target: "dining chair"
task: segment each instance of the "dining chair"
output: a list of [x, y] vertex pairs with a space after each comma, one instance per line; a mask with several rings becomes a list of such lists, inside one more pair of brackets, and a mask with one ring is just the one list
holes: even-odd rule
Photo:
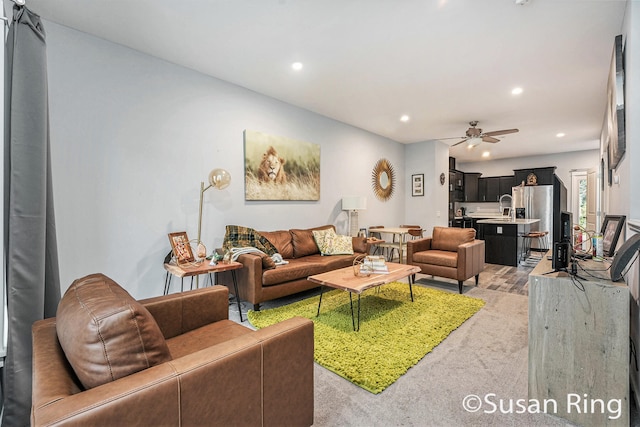
[[425, 236], [423, 234], [424, 231], [421, 226], [417, 225], [401, 225], [400, 228], [409, 228], [408, 233], [403, 244], [403, 253], [406, 258], [407, 251], [407, 240], [412, 240], [419, 239]]
[[[383, 255], [384, 250], [385, 249], [378, 244], [375, 244], [373, 250], [372, 255], [374, 255], [378, 254]], [[381, 233], [377, 232], [373, 232], [369, 231], [368, 234], [369, 237], [379, 239], [377, 240], [382, 240]], [[380, 225], [377, 226], [371, 226], [370, 225], [369, 230], [373, 228], [384, 228], [384, 226]]]
[[[372, 254], [374, 255], [378, 254], [384, 256], [387, 261], [392, 261], [393, 250], [397, 250], [397, 243], [395, 240], [395, 234], [392, 242], [384, 241], [386, 242], [375, 244], [375, 248]], [[382, 236], [380, 232], [370, 232], [370, 237], [374, 237], [378, 239], [382, 240]], [[381, 225], [379, 226], [372, 226], [368, 228], [385, 228]]]

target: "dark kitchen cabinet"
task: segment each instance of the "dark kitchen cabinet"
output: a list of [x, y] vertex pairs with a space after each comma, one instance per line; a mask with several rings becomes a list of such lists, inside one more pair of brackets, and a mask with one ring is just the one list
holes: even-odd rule
[[478, 196], [476, 201], [481, 202], [485, 201], [487, 188], [487, 178], [479, 178], [478, 183]]
[[516, 183], [515, 176], [502, 176], [499, 180], [500, 196], [507, 194], [511, 195], [512, 193], [512, 187], [516, 186]]
[[464, 202], [474, 202], [479, 201], [479, 181], [481, 174], [479, 173], [464, 173]]
[[464, 188], [464, 173], [460, 171], [455, 171], [455, 185], [454, 185], [456, 190], [463, 190]]
[[485, 178], [479, 178], [479, 201], [490, 202], [498, 202], [500, 195], [500, 177], [487, 177]]
[[478, 196], [477, 201], [486, 202], [498, 202], [500, 198], [503, 194], [512, 194], [512, 188], [515, 183], [514, 176], [503, 176], [501, 177], [486, 177], [478, 179]]

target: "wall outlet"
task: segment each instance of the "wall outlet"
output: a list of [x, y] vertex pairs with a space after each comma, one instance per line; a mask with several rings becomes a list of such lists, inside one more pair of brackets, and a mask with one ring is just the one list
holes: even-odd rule
[[440, 218], [441, 214], [441, 211], [437, 210], [439, 211], [436, 211], [436, 214], [437, 218]]

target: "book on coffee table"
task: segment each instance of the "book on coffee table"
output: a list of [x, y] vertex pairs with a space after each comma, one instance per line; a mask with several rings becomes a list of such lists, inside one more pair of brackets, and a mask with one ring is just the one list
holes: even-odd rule
[[365, 269], [370, 269], [371, 273], [376, 274], [388, 274], [389, 270], [386, 264], [385, 260], [383, 256], [368, 256], [364, 258], [363, 265]]

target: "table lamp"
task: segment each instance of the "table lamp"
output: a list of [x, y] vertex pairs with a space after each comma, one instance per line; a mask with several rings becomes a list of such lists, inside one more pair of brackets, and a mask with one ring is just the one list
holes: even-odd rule
[[[344, 196], [342, 199], [342, 210], [348, 211], [348, 228], [350, 236], [356, 236], [358, 229], [358, 210], [362, 210], [366, 209], [366, 197], [362, 196]], [[352, 215], [356, 216], [352, 222]]]

